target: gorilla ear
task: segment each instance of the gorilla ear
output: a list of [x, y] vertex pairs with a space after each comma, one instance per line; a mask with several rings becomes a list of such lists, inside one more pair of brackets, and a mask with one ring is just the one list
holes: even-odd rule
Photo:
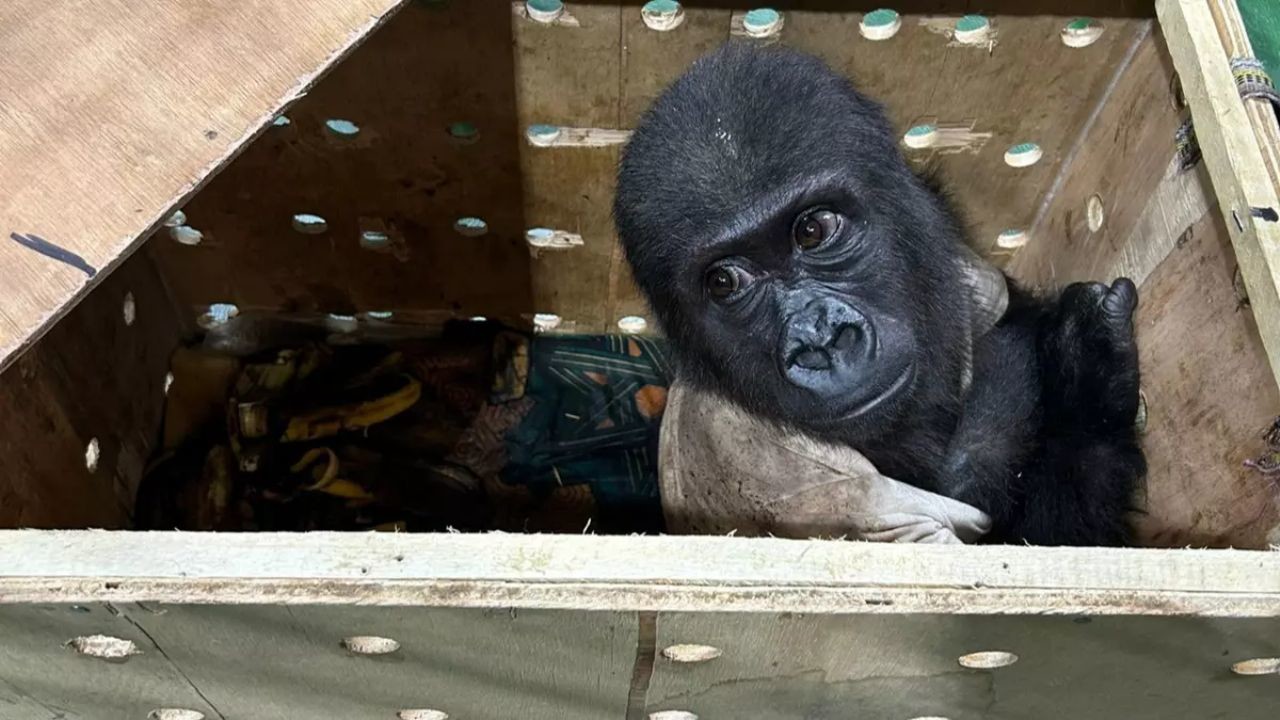
[[1008, 305], [1008, 291], [1006, 278], [1000, 270], [979, 256], [967, 246], [962, 246], [960, 260], [963, 279], [970, 292], [968, 307], [972, 340], [980, 337], [990, 330], [1004, 314]]

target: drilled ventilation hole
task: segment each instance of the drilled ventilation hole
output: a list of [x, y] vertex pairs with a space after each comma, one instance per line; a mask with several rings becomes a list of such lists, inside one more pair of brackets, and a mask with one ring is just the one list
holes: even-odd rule
[[757, 8], [747, 12], [743, 18], [743, 28], [747, 35], [757, 38], [764, 38], [777, 34], [780, 30], [783, 22], [781, 13], [772, 8]]
[[151, 711], [147, 716], [149, 720], [204, 720], [205, 716], [203, 713], [194, 710], [177, 708], [159, 708]]
[[1250, 676], [1263, 675], [1280, 674], [1280, 658], [1257, 658], [1234, 663], [1231, 668], [1232, 672], [1236, 674]]
[[406, 709], [398, 712], [396, 717], [400, 720], [448, 720], [449, 715], [442, 711], [434, 709]]
[[480, 218], [476, 217], [463, 217], [455, 221], [454, 228], [461, 235], [469, 237], [476, 237], [484, 235], [488, 232], [488, 227], [487, 222]]
[[304, 234], [316, 235], [325, 233], [328, 229], [327, 222], [324, 218], [318, 215], [309, 213], [297, 213], [292, 218], [292, 226], [295, 231]]
[[562, 0], [526, 0], [526, 12], [529, 17], [537, 22], [546, 23], [551, 23], [558, 19], [564, 12], [564, 6]]
[[339, 138], [346, 139], [353, 138], [359, 134], [360, 128], [357, 124], [349, 120], [336, 118], [332, 118], [325, 121], [326, 130], [332, 135]]
[[1105, 212], [1101, 195], [1095, 194], [1088, 198], [1086, 206], [1086, 215], [1089, 231], [1096, 232], [1102, 228], [1105, 222]]
[[171, 239], [181, 244], [189, 246], [199, 245], [203, 239], [203, 233], [196, 229], [186, 225], [180, 225], [175, 227], [170, 228], [169, 232]]
[[1018, 661], [1018, 656], [1012, 653], [1003, 651], [983, 651], [964, 655], [958, 658], [959, 664], [963, 667], [973, 669], [995, 669], [1010, 666]]
[[618, 328], [624, 333], [633, 334], [644, 332], [647, 327], [647, 320], [639, 316], [626, 316], [619, 319], [617, 323]]
[[386, 247], [390, 242], [389, 236], [386, 232], [370, 230], [360, 232], [360, 246], [366, 249], [381, 249]]
[[907, 147], [915, 149], [922, 149], [930, 147], [935, 144], [938, 138], [938, 129], [935, 125], [929, 124], [923, 124], [912, 127], [904, 134], [903, 142]]
[[720, 649], [713, 646], [697, 644], [675, 644], [664, 649], [661, 654], [669, 660], [679, 663], [696, 663], [705, 662], [719, 657], [723, 654]]
[[1014, 145], [1007, 150], [1004, 156], [1005, 164], [1015, 168], [1023, 168], [1030, 167], [1039, 162], [1044, 153], [1038, 144], [1027, 142]]
[[123, 660], [135, 655], [141, 654], [141, 652], [133, 641], [105, 635], [78, 636], [66, 643], [78, 653], [85, 656], [108, 660]]
[[535, 146], [544, 147], [553, 145], [560, 136], [561, 132], [561, 128], [557, 126], [545, 124], [536, 124], [528, 126], [526, 136], [529, 142]]
[[1027, 244], [1029, 238], [1026, 232], [1020, 229], [1007, 229], [998, 235], [996, 242], [998, 248], [1009, 250], [1020, 248]]
[[479, 137], [479, 130], [473, 123], [467, 122], [455, 122], [448, 127], [448, 131], [451, 137], [460, 142], [465, 143], [470, 143], [476, 141]]
[[652, 713], [648, 715], [649, 720], [698, 720], [698, 716], [694, 713], [688, 711], [678, 710], [670, 710], [666, 711], [661, 711]]
[[349, 651], [356, 654], [373, 656], [390, 654], [400, 650], [400, 642], [390, 638], [375, 636], [352, 636], [342, 639], [343, 646]]
[[901, 19], [899, 13], [891, 9], [878, 9], [866, 14], [860, 22], [859, 30], [861, 35], [868, 40], [879, 41], [890, 39], [898, 33], [901, 27]]
[[683, 23], [684, 17], [683, 9], [680, 3], [673, 0], [650, 0], [641, 8], [641, 13], [644, 24], [652, 30], [663, 32], [672, 30], [678, 27]]
[[168, 395], [174, 383], [175, 379], [173, 372], [168, 372], [164, 379], [163, 390], [165, 395]]
[[525, 234], [526, 242], [535, 247], [547, 247], [552, 243], [557, 233], [553, 229], [541, 227], [527, 229]]
[[187, 221], [187, 217], [184, 211], [180, 210], [176, 210], [164, 221], [164, 226], [171, 228], [185, 225]]
[[122, 307], [122, 314], [124, 322], [127, 326], [132, 326], [136, 319], [136, 302], [132, 292], [127, 292], [123, 300]]
[[90, 439], [86, 447], [85, 454], [85, 465], [88, 472], [93, 473], [97, 470], [100, 459], [100, 444], [96, 437]]
[[354, 332], [358, 327], [358, 320], [355, 316], [349, 315], [330, 313], [325, 317], [325, 325], [331, 332], [342, 333]]
[[227, 303], [215, 303], [208, 306], [206, 310], [196, 322], [202, 327], [208, 329], [225, 324], [239, 315], [239, 308], [235, 304]]
[[973, 14], [964, 16], [957, 20], [954, 29], [954, 37], [957, 42], [964, 44], [979, 44], [987, 42], [991, 35], [991, 25], [989, 20], [981, 15]]
[[533, 323], [535, 331], [545, 332], [553, 330], [559, 327], [562, 322], [562, 318], [558, 314], [544, 313], [534, 314]]
[[1064, 27], [1060, 36], [1064, 45], [1073, 48], [1084, 48], [1093, 44], [1103, 35], [1104, 27], [1102, 23], [1092, 18], [1075, 18]]

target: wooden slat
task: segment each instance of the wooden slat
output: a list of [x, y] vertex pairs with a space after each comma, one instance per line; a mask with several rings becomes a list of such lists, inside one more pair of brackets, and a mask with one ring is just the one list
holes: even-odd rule
[[1196, 132], [1231, 237], [1274, 376], [1280, 380], [1280, 223], [1253, 217], [1252, 210], [1280, 212], [1280, 191], [1268, 170], [1264, 152], [1230, 71], [1229, 60], [1207, 0], [1159, 0], [1156, 7], [1195, 122]]
[[609, 610], [920, 613], [1074, 613], [1151, 615], [1280, 616], [1280, 553], [1247, 551], [1142, 550], [906, 545], [720, 537], [616, 537], [483, 534], [229, 534], [0, 531], [0, 603], [112, 601], [238, 604], [334, 604], [556, 608]]
[[[6, 94], [0, 112], [0, 320], [0, 367], [4, 366], [122, 260], [169, 211], [253, 137], [282, 106], [305, 92], [320, 74], [372, 31], [403, 0], [286, 0], [250, 3], [207, 1], [157, 4], [112, 0], [94, 3], [8, 0], [0, 11], [0, 85]], [[47, 242], [45, 254], [30, 249]]]

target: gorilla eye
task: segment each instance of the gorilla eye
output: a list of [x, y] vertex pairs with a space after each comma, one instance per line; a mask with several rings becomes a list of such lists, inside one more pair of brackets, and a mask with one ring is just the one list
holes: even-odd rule
[[837, 233], [841, 225], [840, 217], [832, 211], [821, 209], [807, 211], [798, 217], [793, 230], [794, 241], [798, 247], [804, 250], [814, 249]]
[[713, 298], [722, 299], [729, 297], [739, 289], [739, 275], [729, 267], [721, 266], [710, 269], [707, 273], [704, 280], [708, 292]]

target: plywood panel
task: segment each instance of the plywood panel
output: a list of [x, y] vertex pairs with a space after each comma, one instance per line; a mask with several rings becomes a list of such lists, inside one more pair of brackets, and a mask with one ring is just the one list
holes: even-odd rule
[[[531, 312], [554, 313], [564, 318], [561, 329], [600, 333], [613, 326], [608, 299], [616, 246], [611, 211], [619, 146], [538, 148], [525, 144], [521, 147], [520, 160], [525, 191], [524, 210], [528, 225], [580, 234], [584, 244], [566, 251], [541, 253], [531, 264], [533, 295]], [[541, 24], [520, 16], [514, 21], [518, 111], [517, 121], [522, 133], [533, 124], [583, 128], [619, 129], [621, 124], [622, 31], [623, 13], [617, 5], [573, 6], [577, 26]], [[627, 21], [640, 22], [637, 14]]]
[[0, 368], [126, 256], [168, 213], [169, 208], [224, 163], [269, 120], [274, 109], [305, 91], [317, 76], [379, 24], [401, 0], [291, 0], [267, 3], [190, 2], [155, 5], [115, 0], [90, 4], [13, 0], [0, 11], [0, 84], [7, 92], [0, 124], [0, 268]]
[[[1161, 35], [1157, 30], [1141, 41], [1066, 165], [1061, 178], [1030, 232], [1030, 242], [1009, 262], [1009, 271], [1024, 282], [1054, 287], [1079, 280], [1110, 280], [1122, 268], [1130, 272], [1139, 265], [1127, 262], [1128, 257], [1143, 254], [1144, 246], [1159, 245], [1166, 253], [1170, 243], [1185, 226], [1133, 237], [1135, 231], [1143, 232], [1142, 218], [1161, 183], [1175, 183], [1183, 172], [1177, 159], [1174, 135], [1182, 120], [1180, 109], [1175, 102], [1175, 74]], [[1102, 210], [1102, 224], [1095, 232], [1089, 225], [1088, 203], [1095, 194]], [[1150, 271], [1151, 260], [1143, 260], [1140, 268]]]
[[1144, 444], [1150, 465], [1146, 516], [1140, 519], [1139, 531], [1145, 543], [1163, 546], [1210, 546], [1263, 547], [1280, 537], [1279, 496], [1273, 481], [1244, 463], [1266, 451], [1261, 435], [1280, 414], [1280, 393], [1274, 384], [1251, 309], [1242, 305], [1234, 284], [1236, 262], [1224, 222], [1216, 208], [1181, 235], [1175, 248], [1143, 285], [1137, 319], [1139, 347], [1148, 420]]
[[[335, 312], [441, 310], [463, 316], [517, 317], [530, 303], [529, 259], [523, 241], [522, 183], [519, 173], [510, 7], [500, 3], [412, 4], [286, 113], [289, 125], [273, 126], [185, 208], [190, 222], [207, 236], [201, 245], [189, 248], [159, 235], [166, 271], [185, 280], [177, 286], [191, 312], [213, 301], [232, 301], [246, 309]], [[327, 220], [326, 232], [299, 234], [291, 225], [294, 213], [315, 213]], [[466, 238], [454, 229], [455, 220], [468, 216], [482, 218], [489, 232]], [[391, 248], [371, 250], [360, 240], [363, 231], [386, 232]], [[346, 120], [358, 126], [358, 134], [346, 138], [327, 129], [330, 120]], [[455, 123], [470, 123], [478, 135], [461, 140], [449, 132]]]
[[[176, 346], [183, 331], [160, 277], [148, 253], [136, 253], [97, 288], [90, 298], [73, 309], [21, 359], [0, 375], [0, 511], [0, 527], [121, 527], [128, 524], [134, 497], [144, 467], [158, 443], [169, 354]], [[86, 466], [86, 450], [95, 439], [99, 452], [93, 471]], [[124, 310], [127, 297], [133, 304], [133, 323], [126, 324]]]
[[237, 604], [437, 606], [502, 608], [525, 607], [643, 611], [729, 611], [822, 613], [1111, 614], [1280, 617], [1280, 553], [1269, 552], [918, 545], [696, 536], [643, 537], [558, 535], [339, 533], [280, 534], [32, 532], [0, 532], [0, 603], [112, 601]]
[[[1280, 686], [1263, 678], [1232, 678], [1229, 667], [1234, 662], [1280, 652], [1273, 621], [1255, 621], [1158, 618], [899, 616], [730, 615], [718, 614], [660, 614], [657, 623], [658, 649], [674, 643], [704, 643], [721, 649], [723, 656], [705, 663], [683, 665], [659, 659], [648, 696], [648, 710], [684, 710], [706, 717], [768, 717], [783, 720], [840, 720], [856, 708], [858, 717], [884, 719], [934, 717], [962, 720], [1049, 717], [1155, 719], [1167, 717], [1210, 717], [1223, 712], [1234, 718], [1268, 718], [1280, 696]], [[958, 663], [960, 655], [990, 650], [1010, 652], [1018, 657], [1015, 664], [994, 670], [968, 670]]]

